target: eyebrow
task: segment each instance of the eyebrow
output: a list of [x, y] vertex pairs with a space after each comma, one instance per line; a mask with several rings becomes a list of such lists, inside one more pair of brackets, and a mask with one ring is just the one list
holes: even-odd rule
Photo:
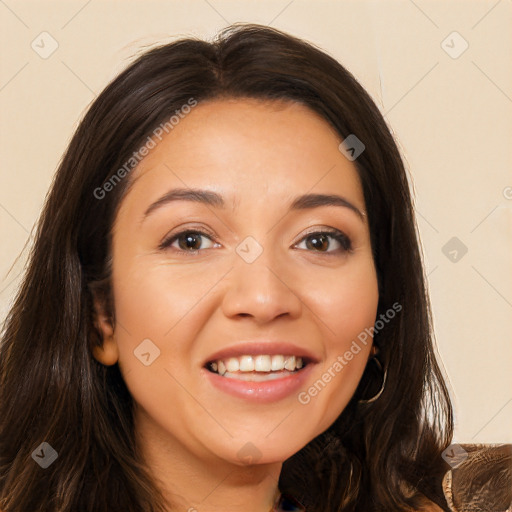
[[[143, 215], [142, 222], [152, 213], [163, 206], [175, 201], [188, 201], [200, 203], [209, 206], [217, 208], [225, 208], [225, 202], [221, 195], [215, 192], [200, 189], [188, 188], [178, 188], [169, 191], [148, 207]], [[341, 196], [333, 194], [316, 194], [308, 193], [295, 198], [288, 209], [293, 210], [302, 210], [315, 208], [323, 206], [334, 206], [347, 208], [353, 212], [363, 221], [365, 214], [358, 208], [346, 199]]]

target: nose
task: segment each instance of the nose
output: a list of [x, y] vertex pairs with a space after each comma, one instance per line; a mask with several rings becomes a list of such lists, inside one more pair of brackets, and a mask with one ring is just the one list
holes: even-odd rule
[[225, 315], [230, 318], [250, 317], [259, 324], [264, 324], [281, 317], [298, 318], [301, 314], [303, 305], [295, 289], [296, 284], [289, 272], [284, 272], [283, 268], [264, 251], [258, 259], [251, 263], [247, 263], [239, 258], [234, 267], [226, 278], [227, 289], [223, 297], [222, 308]]

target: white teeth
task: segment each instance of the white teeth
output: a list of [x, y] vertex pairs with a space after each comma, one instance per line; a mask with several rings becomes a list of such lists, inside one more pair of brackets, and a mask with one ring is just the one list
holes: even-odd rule
[[254, 370], [260, 372], [267, 372], [271, 371], [271, 357], [268, 355], [258, 355], [255, 359]]
[[[282, 372], [286, 370], [292, 372], [304, 366], [302, 357], [278, 355], [258, 355], [254, 356], [248, 355], [244, 355], [240, 357], [232, 357], [225, 360], [219, 360], [211, 363], [210, 368], [215, 372], [223, 376], [235, 378], [242, 373], [248, 373], [263, 372], [267, 374], [271, 372]], [[226, 373], [234, 374], [237, 376], [226, 375]], [[255, 380], [250, 378], [241, 380]]]
[[295, 356], [292, 356], [288, 358], [285, 363], [285, 369], [291, 371], [295, 370], [296, 363], [296, 359]]
[[276, 371], [280, 370], [284, 368], [284, 356], [280, 355], [274, 355], [273, 357], [272, 355], [271, 369], [272, 371]]
[[238, 359], [239, 358], [229, 358], [225, 363], [228, 372], [234, 372], [239, 371], [240, 363]]
[[255, 367], [255, 363], [252, 357], [253, 356], [242, 356], [240, 359], [240, 363], [239, 367], [240, 371], [245, 372], [254, 371]]

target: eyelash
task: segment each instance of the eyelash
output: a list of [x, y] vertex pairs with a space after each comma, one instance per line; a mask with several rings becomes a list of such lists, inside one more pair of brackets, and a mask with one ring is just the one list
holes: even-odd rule
[[[327, 235], [338, 242], [341, 247], [333, 251], [310, 251], [312, 252], [316, 252], [322, 255], [333, 256], [339, 253], [352, 252], [352, 247], [351, 240], [342, 232], [336, 229], [324, 229], [322, 230], [312, 231], [304, 235], [295, 246], [313, 235]], [[203, 236], [213, 242], [212, 235], [199, 230], [188, 229], [172, 235], [164, 240], [159, 246], [159, 250], [171, 249], [178, 252], [185, 253], [195, 254], [206, 249], [187, 250], [171, 248], [171, 245], [183, 235], [188, 234]]]

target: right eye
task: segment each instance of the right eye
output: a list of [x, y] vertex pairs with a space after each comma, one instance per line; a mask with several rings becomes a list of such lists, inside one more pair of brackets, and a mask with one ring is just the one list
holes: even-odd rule
[[[172, 235], [163, 241], [159, 248], [163, 250], [171, 248], [174, 250], [182, 252], [197, 253], [199, 250], [204, 249], [212, 248], [212, 244], [208, 247], [203, 247], [202, 239], [207, 239], [213, 244], [213, 241], [209, 235], [203, 232], [196, 230], [186, 230]], [[175, 245], [177, 242], [177, 248]]]

